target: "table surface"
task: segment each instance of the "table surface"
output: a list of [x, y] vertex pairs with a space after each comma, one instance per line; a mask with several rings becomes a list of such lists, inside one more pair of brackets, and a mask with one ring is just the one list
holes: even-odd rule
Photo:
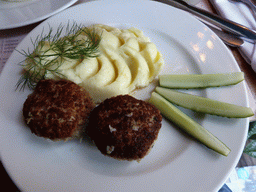
[[[39, 22], [28, 26], [13, 29], [5, 30], [0, 30], [0, 74], [3, 67], [8, 58], [11, 54], [18, 43], [33, 29], [41, 22]], [[234, 56], [237, 62], [240, 67], [241, 71], [245, 73], [245, 80], [248, 86], [249, 90], [251, 94], [251, 100], [252, 100], [250, 104], [256, 109], [256, 103], [255, 105], [256, 97], [256, 74], [246, 62], [240, 54], [238, 50], [235, 48], [228, 47]], [[6, 172], [2, 164], [1, 163], [0, 172], [1, 178], [5, 178], [2, 181], [2, 187], [6, 187], [10, 191], [19, 191], [17, 187], [13, 183]], [[249, 156], [245, 154], [243, 154], [237, 166], [238, 167], [252, 166], [256, 165], [256, 159]], [[200, 8], [207, 10], [211, 12], [215, 12], [214, 9], [207, 0], [202, 0], [197, 6]], [[76, 5], [85, 1], [80, 0]], [[8, 46], [4, 48], [3, 46]]]

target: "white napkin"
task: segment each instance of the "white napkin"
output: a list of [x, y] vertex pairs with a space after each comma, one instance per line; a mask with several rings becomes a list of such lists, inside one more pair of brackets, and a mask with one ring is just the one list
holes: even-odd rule
[[[249, 8], [244, 4], [243, 3], [231, 2], [227, 0], [210, 0], [212, 4], [215, 8], [218, 13], [223, 17], [238, 23], [252, 29], [256, 30], [256, 18], [254, 18]], [[256, 45], [245, 41], [243, 45], [239, 48], [239, 50], [241, 54], [247, 62], [251, 65], [252, 69], [256, 72]]]

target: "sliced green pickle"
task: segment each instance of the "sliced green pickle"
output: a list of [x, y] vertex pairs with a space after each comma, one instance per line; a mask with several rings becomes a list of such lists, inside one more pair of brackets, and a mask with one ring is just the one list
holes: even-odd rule
[[160, 87], [156, 87], [156, 92], [163, 96], [166, 99], [172, 103], [173, 103], [182, 107], [193, 110], [197, 112], [205, 113], [215, 115], [231, 118], [244, 118], [249, 117], [254, 115], [254, 114], [251, 108], [236, 105], [207, 98], [193, 95], [176, 91], [169, 89]]
[[175, 124], [186, 132], [193, 137], [209, 148], [221, 154], [221, 155], [228, 156], [231, 150], [221, 141], [211, 133], [180, 110], [156, 92], [153, 92], [149, 101], [152, 104], [159, 109], [163, 116]]
[[180, 88], [184, 89], [191, 88], [202, 88], [215, 87], [233, 85], [237, 84], [242, 81], [244, 80], [244, 73], [242, 72], [236, 72], [232, 73], [228, 73], [208, 74], [190, 74], [174, 75], [176, 74], [168, 75], [159, 75], [159, 82], [161, 87], [176, 88]]

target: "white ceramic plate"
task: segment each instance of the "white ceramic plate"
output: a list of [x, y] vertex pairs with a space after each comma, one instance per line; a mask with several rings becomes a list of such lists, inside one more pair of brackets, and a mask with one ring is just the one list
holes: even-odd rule
[[0, 0], [0, 30], [5, 29], [7, 29], [19, 27], [38, 22], [51, 16], [65, 9], [78, 1], [76, 0], [26, 0], [8, 1]]
[[[248, 129], [248, 119], [231, 119], [195, 113], [181, 109], [219, 138], [232, 150], [228, 157], [224, 157], [210, 150], [184, 134], [176, 127], [165, 119], [156, 144], [149, 154], [140, 163], [134, 162], [121, 162], [104, 156], [97, 150], [95, 146], [86, 141], [56, 142], [51, 142], [33, 135], [24, 123], [22, 117], [22, 107], [25, 100], [30, 91], [21, 92], [15, 91], [15, 86], [20, 76], [21, 68], [16, 64], [25, 58], [15, 51], [8, 61], [0, 77], [0, 90], [1, 106], [0, 115], [1, 155], [4, 165], [11, 177], [20, 188], [25, 191], [171, 191], [216, 191], [222, 186], [231, 170], [235, 167], [239, 160], [245, 143]], [[193, 73], [201, 74], [208, 73], [231, 72], [239, 71], [238, 66], [230, 52], [211, 30], [188, 14], [161, 3], [149, 1], [108, 1], [104, 0], [86, 3], [76, 6], [56, 15], [39, 25], [23, 40], [17, 48], [19, 50], [32, 48], [30, 38], [35, 39], [44, 27], [45, 33], [48, 28], [48, 24], [55, 29], [62, 23], [73, 21], [87, 25], [98, 23], [124, 28], [133, 26], [142, 30], [157, 46], [164, 56], [166, 63], [162, 73], [172, 73], [176, 74]], [[248, 107], [247, 95], [244, 82], [233, 86], [187, 91], [191, 93]], [[148, 99], [154, 85], [133, 94], [136, 98]]]

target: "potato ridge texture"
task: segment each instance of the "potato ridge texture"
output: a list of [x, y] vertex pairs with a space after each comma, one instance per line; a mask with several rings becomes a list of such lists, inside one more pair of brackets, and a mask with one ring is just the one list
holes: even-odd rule
[[89, 120], [88, 133], [102, 154], [121, 160], [135, 160], [140, 161], [149, 152], [158, 136], [159, 131], [161, 127], [162, 117], [159, 110], [151, 104], [128, 95], [120, 95], [106, 100], [95, 108], [92, 112]]
[[52, 140], [67, 140], [78, 137], [82, 136], [85, 127], [88, 122], [89, 115], [92, 110], [95, 106], [91, 99], [89, 94], [82, 88], [76, 84], [70, 81], [66, 80], [56, 80], [48, 79], [39, 81], [33, 93], [29, 95], [25, 102], [23, 106], [23, 115], [26, 123], [31, 130], [31, 132], [39, 136], [51, 139]]

